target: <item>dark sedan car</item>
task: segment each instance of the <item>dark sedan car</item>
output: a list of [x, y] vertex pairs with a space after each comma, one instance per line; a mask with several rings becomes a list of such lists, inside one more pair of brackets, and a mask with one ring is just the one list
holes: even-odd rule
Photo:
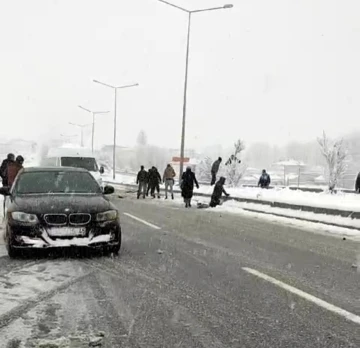
[[9, 256], [16, 257], [23, 249], [38, 248], [86, 247], [100, 249], [109, 252], [118, 253], [121, 245], [121, 230], [118, 211], [105, 195], [113, 193], [115, 188], [106, 185], [103, 190], [87, 170], [75, 168], [48, 168], [36, 167], [23, 169], [18, 175], [11, 189], [1, 188], [1, 193], [6, 196], [5, 211], [5, 240]]

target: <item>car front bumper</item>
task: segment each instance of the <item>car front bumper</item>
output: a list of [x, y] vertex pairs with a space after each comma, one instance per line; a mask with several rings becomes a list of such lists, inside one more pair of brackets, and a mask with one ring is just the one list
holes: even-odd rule
[[84, 237], [52, 237], [48, 234], [47, 229], [40, 226], [36, 227], [27, 227], [17, 225], [13, 226], [7, 224], [5, 236], [9, 241], [12, 248], [20, 249], [31, 248], [36, 248], [40, 249], [49, 248], [84, 247], [95, 249], [116, 247], [121, 241], [121, 227], [116, 222], [107, 224], [104, 228], [100, 229], [98, 228], [90, 229]]

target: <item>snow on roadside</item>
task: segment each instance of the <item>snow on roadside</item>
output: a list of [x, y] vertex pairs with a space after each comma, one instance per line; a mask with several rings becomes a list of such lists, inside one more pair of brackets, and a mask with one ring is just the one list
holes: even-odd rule
[[[356, 212], [360, 212], [360, 195], [339, 192], [336, 194], [332, 194], [325, 192], [320, 193], [308, 192], [297, 190], [292, 190], [288, 188], [276, 188], [268, 190], [259, 188], [249, 187], [241, 187], [239, 188], [226, 188], [227, 192], [233, 197], [246, 198], [250, 199], [292, 204], [323, 208], [343, 210]], [[136, 177], [132, 175], [124, 175], [122, 174], [117, 176], [115, 180], [109, 177], [104, 177], [104, 180], [116, 184], [136, 184]], [[211, 195], [213, 191], [213, 187], [209, 186], [201, 186], [199, 190], [195, 188], [194, 193], [202, 193]]]
[[[352, 219], [339, 216], [335, 216], [323, 214], [315, 214], [310, 212], [306, 212], [287, 209], [273, 208], [262, 205], [243, 203], [233, 201], [229, 201], [211, 210], [219, 212], [220, 211], [254, 217], [270, 221], [293, 225], [294, 226], [309, 229], [315, 232], [324, 232], [338, 235], [358, 237], [360, 238], [360, 222]], [[302, 220], [293, 219], [293, 217], [307, 219], [316, 220], [327, 223], [334, 223], [346, 226], [359, 228], [355, 230], [341, 227], [334, 226]], [[287, 217], [283, 217], [261, 213], [263, 212], [287, 215]], [[244, 210], [244, 208], [257, 210], [260, 212], [252, 212]]]
[[[234, 200], [230, 200], [215, 208], [199, 209], [199, 211], [204, 211], [214, 213], [224, 212], [225, 213], [236, 214], [242, 216], [260, 219], [279, 224], [286, 225], [312, 232], [312, 233], [327, 234], [350, 237], [353, 240], [360, 241], [360, 226], [357, 221], [350, 218], [344, 218], [340, 216], [332, 216], [324, 214], [317, 214], [292, 210], [288, 209], [272, 208], [264, 205], [235, 202]], [[177, 194], [174, 200], [152, 199], [151, 202], [158, 204], [174, 204], [177, 206], [181, 206], [185, 210], [183, 199]], [[335, 223], [355, 227], [359, 226], [359, 230], [345, 228], [318, 223], [294, 219], [293, 220], [292, 216], [300, 218], [319, 220], [329, 223]], [[246, 211], [244, 208], [261, 210], [265, 212], [272, 212], [284, 215], [288, 213], [288, 217], [282, 217], [261, 213]], [[209, 199], [201, 197], [193, 197], [193, 207], [190, 209], [196, 209], [197, 203], [209, 203]]]
[[[277, 188], [269, 190], [258, 188], [240, 187], [242, 188], [228, 188], [227, 190], [230, 195], [234, 197], [246, 198], [250, 199], [292, 204], [316, 207], [360, 212], [360, 195], [344, 193], [331, 194], [326, 192], [318, 193], [310, 192], [306, 192], [298, 190], [291, 190], [287, 188]], [[198, 190], [204, 193], [212, 194], [213, 187], [205, 187]]]
[[290, 209], [280, 208], [276, 208], [261, 204], [237, 202], [233, 200], [224, 203], [223, 207], [227, 207], [226, 208], [229, 212], [233, 209], [247, 209], [256, 210], [260, 212], [279, 214], [292, 218], [292, 217], [313, 220], [328, 223], [358, 228], [360, 234], [360, 219], [353, 219], [345, 217], [333, 215], [321, 214], [316, 213]]

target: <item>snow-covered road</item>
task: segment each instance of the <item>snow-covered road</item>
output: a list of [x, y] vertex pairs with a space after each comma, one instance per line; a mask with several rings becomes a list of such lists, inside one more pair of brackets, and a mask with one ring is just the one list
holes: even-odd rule
[[122, 212], [123, 244], [120, 257], [77, 257], [73, 254], [49, 256], [45, 254], [18, 260], [0, 256], [0, 348], [88, 347], [98, 345], [107, 348], [126, 347], [130, 348], [187, 347], [221, 348], [254, 347], [277, 348], [300, 347], [335, 347], [360, 347], [357, 322], [360, 314], [358, 300], [358, 270], [353, 265], [360, 266], [358, 242], [306, 232], [293, 225], [259, 219], [250, 215], [234, 214], [221, 210], [184, 209], [178, 201], [150, 200], [137, 200], [132, 194], [124, 195], [125, 199], [112, 199]]

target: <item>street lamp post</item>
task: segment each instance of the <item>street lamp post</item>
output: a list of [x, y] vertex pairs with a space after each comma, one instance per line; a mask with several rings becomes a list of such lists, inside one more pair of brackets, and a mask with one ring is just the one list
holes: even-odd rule
[[126, 85], [122, 86], [114, 86], [101, 82], [97, 80], [93, 80], [93, 82], [103, 85], [114, 90], [114, 130], [113, 151], [113, 178], [115, 181], [116, 163], [116, 147], [117, 117], [117, 90], [120, 89], [128, 88], [138, 86], [139, 84]]
[[89, 125], [91, 124], [76, 124], [69, 122], [70, 125], [76, 126], [81, 128], [81, 147], [85, 146], [84, 145], [84, 141], [83, 132], [84, 127], [88, 126]]
[[163, 0], [158, 0], [158, 1], [170, 6], [187, 13], [188, 15], [188, 28], [187, 37], [186, 54], [185, 73], [184, 88], [183, 107], [182, 128], [181, 137], [180, 160], [180, 167], [179, 180], [180, 182], [183, 171], [184, 158], [185, 146], [185, 134], [186, 118], [187, 96], [188, 74], [189, 55], [190, 41], [191, 17], [193, 13], [205, 12], [210, 11], [228, 9], [232, 8], [234, 6], [231, 4], [227, 4], [220, 7], [207, 8], [203, 9], [193, 10], [188, 10], [184, 8]]
[[94, 143], [95, 125], [95, 116], [99, 114], [105, 114], [110, 112], [108, 111], [92, 111], [86, 108], [79, 105], [78, 107], [92, 114], [92, 120], [93, 118], [92, 125], [92, 153], [94, 153]]

